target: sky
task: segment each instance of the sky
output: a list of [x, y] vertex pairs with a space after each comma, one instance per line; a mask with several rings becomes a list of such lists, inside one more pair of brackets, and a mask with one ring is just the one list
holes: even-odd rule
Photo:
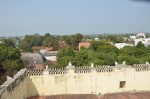
[[19, 36], [29, 34], [39, 33], [40, 34], [50, 33], [56, 35], [64, 35], [68, 34], [68, 35], [76, 33], [90, 34], [113, 33], [125, 33], [146, 32], [150, 32], [150, 3], [148, 2], [142, 2], [142, 0], [0, 0], [0, 36]]

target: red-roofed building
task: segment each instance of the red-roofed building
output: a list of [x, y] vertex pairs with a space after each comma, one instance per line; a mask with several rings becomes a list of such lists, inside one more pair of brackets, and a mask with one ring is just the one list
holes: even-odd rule
[[79, 52], [81, 47], [89, 48], [91, 43], [89, 42], [80, 42], [79, 45]]
[[68, 44], [64, 41], [59, 41], [59, 44], [58, 42], [59, 49], [66, 48], [68, 47]]
[[34, 46], [33, 45], [32, 50], [34, 53], [39, 53], [41, 51], [39, 50], [46, 49], [46, 46]]

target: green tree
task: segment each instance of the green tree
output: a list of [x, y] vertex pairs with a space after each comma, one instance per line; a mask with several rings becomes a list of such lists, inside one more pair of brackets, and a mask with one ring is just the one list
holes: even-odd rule
[[76, 54], [73, 60], [73, 64], [76, 66], [86, 66], [90, 65], [91, 59], [92, 57], [90, 51], [87, 49], [83, 49], [78, 52], [76, 52]]
[[139, 44], [136, 45], [137, 48], [145, 47], [145, 46], [141, 41], [137, 43]]
[[52, 34], [46, 33], [43, 40], [43, 45], [48, 47], [52, 47], [54, 51], [55, 50], [58, 50], [58, 38], [54, 36], [50, 35]]
[[72, 62], [74, 57], [75, 57], [75, 51], [74, 50], [70, 48], [65, 48], [67, 49], [61, 49], [58, 54], [57, 59], [58, 63], [57, 61], [57, 66], [63, 67], [67, 66], [69, 62]]
[[0, 45], [0, 83], [1, 83], [5, 80], [3, 76], [7, 74], [7, 75], [12, 76], [19, 70], [24, 67], [23, 61], [19, 58], [21, 57], [20, 50], [18, 50], [18, 49], [11, 46], [8, 46]]
[[15, 44], [13, 40], [9, 38], [7, 39], [2, 39], [2, 42], [4, 42], [0, 45], [3, 45], [15, 47]]
[[10, 69], [17, 70], [21, 68], [22, 68], [23, 65], [21, 60], [20, 59], [21, 55], [19, 50], [13, 47], [9, 46], [0, 46], [0, 65], [4, 67], [6, 68], [4, 69]]
[[111, 52], [112, 53], [116, 53], [116, 55], [119, 51], [116, 47], [110, 44], [109, 42], [105, 41], [92, 41], [90, 48], [93, 50], [107, 53]]
[[71, 47], [74, 49], [78, 50], [79, 42], [81, 42], [83, 38], [83, 35], [79, 33], [75, 33], [77, 34], [66, 36], [64, 36], [62, 37], [65, 42]]
[[32, 46], [41, 46], [43, 41], [43, 37], [38, 34], [33, 34], [35, 35], [26, 35], [22, 41], [20, 43], [20, 49], [23, 51], [32, 51]]

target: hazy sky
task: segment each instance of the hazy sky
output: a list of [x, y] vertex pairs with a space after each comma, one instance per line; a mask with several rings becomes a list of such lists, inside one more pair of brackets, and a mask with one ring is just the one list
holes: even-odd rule
[[0, 0], [0, 36], [13, 36], [29, 34], [37, 33], [41, 34], [48, 33], [46, 32], [53, 34], [63, 34], [82, 33], [86, 34], [99, 33], [111, 33], [144, 32], [150, 32], [150, 3], [146, 2], [140, 2], [132, 0]]

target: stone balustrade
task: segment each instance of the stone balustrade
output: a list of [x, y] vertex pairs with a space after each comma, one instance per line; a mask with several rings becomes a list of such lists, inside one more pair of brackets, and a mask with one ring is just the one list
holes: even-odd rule
[[[90, 66], [80, 66], [74, 67], [72, 68], [75, 74], [76, 73], [89, 73], [93, 71], [91, 70], [95, 70], [97, 73], [106, 72], [113, 72], [115, 68], [116, 69], [119, 69], [123, 67], [123, 68], [127, 68], [129, 67], [135, 69], [135, 72], [145, 71], [149, 71], [150, 69], [150, 65], [148, 64], [134, 64], [133, 66], [127, 65], [119, 65], [115, 66], [105, 65], [92, 67]], [[47, 71], [48, 71], [50, 75], [55, 74], [67, 74], [68, 69], [64, 67], [56, 68], [52, 67], [54, 68], [48, 68]], [[39, 70], [29, 69], [28, 71], [27, 69], [27, 74], [28, 76], [33, 75], [43, 75], [44, 70]]]
[[134, 64], [133, 66], [136, 71], [138, 72], [145, 71], [149, 71], [150, 69], [150, 65], [148, 64]]

